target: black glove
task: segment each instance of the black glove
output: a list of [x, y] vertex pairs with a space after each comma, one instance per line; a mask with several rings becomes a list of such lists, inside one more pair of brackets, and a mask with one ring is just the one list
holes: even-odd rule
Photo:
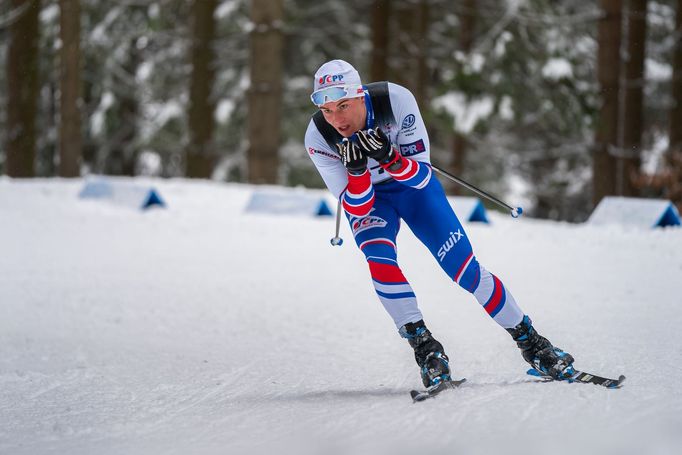
[[392, 161], [395, 157], [396, 153], [391, 144], [390, 140], [380, 128], [375, 129], [361, 130], [356, 133], [358, 145], [361, 150], [365, 155], [370, 157], [382, 164], [386, 164]]
[[367, 165], [367, 156], [361, 152], [361, 151], [355, 143], [347, 138], [344, 138], [341, 143], [336, 145], [338, 152], [341, 157], [342, 162], [350, 174], [359, 175], [365, 172]]

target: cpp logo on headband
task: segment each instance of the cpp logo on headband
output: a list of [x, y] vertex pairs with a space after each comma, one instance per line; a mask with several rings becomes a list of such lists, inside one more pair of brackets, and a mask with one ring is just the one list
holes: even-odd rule
[[344, 76], [342, 75], [333, 75], [329, 74], [331, 75], [325, 75], [321, 77], [320, 77], [318, 81], [319, 85], [334, 84], [341, 83], [343, 80]]

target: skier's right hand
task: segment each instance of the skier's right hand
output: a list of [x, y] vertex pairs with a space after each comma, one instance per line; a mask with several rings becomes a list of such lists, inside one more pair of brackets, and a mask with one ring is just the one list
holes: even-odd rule
[[346, 168], [349, 174], [358, 175], [363, 174], [367, 167], [367, 157], [359, 148], [355, 143], [347, 138], [344, 138], [340, 143], [336, 145], [338, 152], [341, 157], [342, 162]]

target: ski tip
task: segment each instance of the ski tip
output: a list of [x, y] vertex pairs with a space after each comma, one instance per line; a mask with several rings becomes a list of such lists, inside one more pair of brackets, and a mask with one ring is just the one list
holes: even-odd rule
[[425, 401], [427, 399], [435, 397], [436, 395], [431, 394], [427, 392], [423, 391], [411, 390], [410, 394], [414, 403]]
[[620, 388], [622, 385], [626, 378], [626, 376], [622, 375], [620, 375], [615, 383], [608, 387], [611, 388]]
[[598, 385], [602, 385], [608, 389], [617, 389], [622, 387], [622, 385], [626, 378], [624, 375], [620, 375], [617, 379], [609, 379], [603, 378], [602, 377], [603, 381], [602, 383], [598, 383]]
[[425, 400], [429, 398], [433, 398], [439, 394], [443, 391], [449, 389], [455, 389], [466, 381], [466, 378], [462, 378], [455, 380], [451, 379], [440, 383], [437, 385], [427, 389], [421, 390], [411, 390], [410, 392], [413, 402], [420, 402]]

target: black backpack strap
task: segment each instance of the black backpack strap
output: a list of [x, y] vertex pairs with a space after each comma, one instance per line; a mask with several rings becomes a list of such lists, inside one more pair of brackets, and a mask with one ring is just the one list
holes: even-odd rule
[[395, 124], [395, 119], [392, 108], [388, 88], [388, 81], [369, 83], [366, 86], [369, 93], [372, 106], [374, 113], [374, 127], [380, 127], [387, 124]]
[[[374, 114], [374, 119], [375, 127], [390, 124], [395, 124], [395, 120], [390, 100], [388, 89], [388, 81], [369, 83], [365, 86], [370, 96], [370, 100]], [[332, 150], [336, 151], [336, 144], [340, 143], [343, 138], [324, 118], [322, 112], [318, 110], [312, 118], [318, 130]]]
[[312, 117], [315, 124], [318, 130], [332, 150], [336, 152], [336, 144], [340, 143], [343, 138], [334, 127], [329, 124], [324, 118], [322, 113], [319, 109]]

